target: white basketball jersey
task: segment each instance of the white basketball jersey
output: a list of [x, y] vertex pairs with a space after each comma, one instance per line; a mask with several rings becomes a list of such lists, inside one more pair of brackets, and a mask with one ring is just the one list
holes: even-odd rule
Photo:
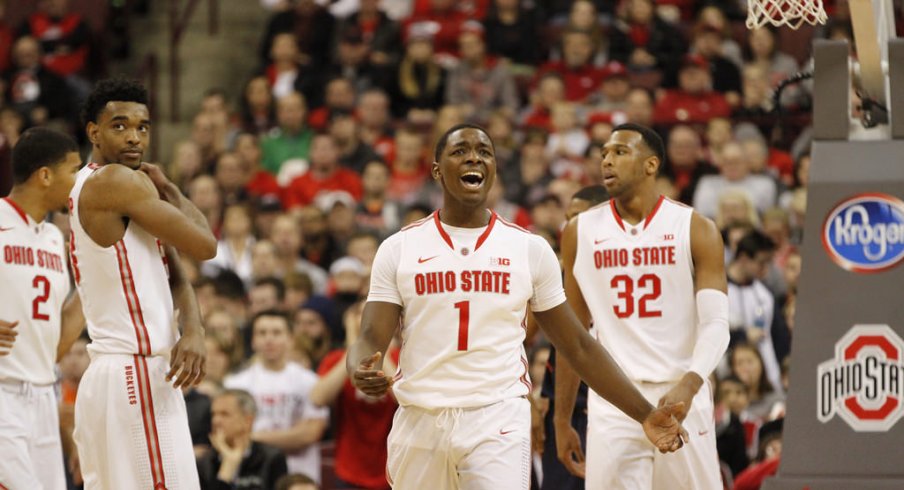
[[473, 229], [452, 227], [441, 223], [437, 211], [428, 217], [405, 228], [382, 243], [375, 258], [368, 301], [391, 302], [403, 306], [402, 344], [398, 371], [393, 389], [399, 404], [431, 408], [485, 406], [508, 398], [527, 395], [530, 389], [527, 358], [522, 344], [525, 336], [524, 323], [528, 302], [534, 311], [545, 311], [564, 302], [560, 270], [555, 254], [545, 240], [503, 220], [493, 213], [486, 227]]
[[54, 368], [61, 327], [61, 309], [70, 289], [69, 275], [65, 259], [65, 246], [61, 232], [55, 225], [45, 222], [36, 222], [9, 198], [2, 198], [0, 202], [0, 281], [0, 297], [2, 301], [0, 319], [20, 322], [16, 328], [18, 335], [13, 347], [7, 356], [0, 357], [0, 380], [16, 380], [39, 384], [50, 384], [56, 381]]
[[660, 196], [656, 206], [646, 219], [634, 226], [622, 221], [616, 210], [614, 201], [608, 201], [580, 214], [577, 223], [576, 255], [573, 272], [593, 319], [598, 339], [609, 351], [631, 380], [637, 381], [664, 382], [679, 380], [690, 367], [697, 336], [697, 320], [693, 265], [690, 243], [690, 226], [693, 209]]
[[80, 225], [79, 198], [84, 184], [100, 166], [90, 163], [79, 171], [69, 198], [71, 235], [70, 250], [73, 273], [80, 294], [89, 334], [92, 340], [88, 350], [95, 353], [158, 355], [168, 356], [178, 337], [163, 247], [159, 241], [133, 221], [129, 221], [123, 238], [110, 247], [102, 247], [94, 242]]

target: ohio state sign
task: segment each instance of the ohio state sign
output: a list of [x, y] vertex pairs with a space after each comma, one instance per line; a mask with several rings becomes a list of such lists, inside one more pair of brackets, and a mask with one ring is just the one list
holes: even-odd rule
[[834, 358], [818, 365], [817, 405], [818, 419], [825, 424], [837, 415], [858, 432], [887, 432], [904, 414], [904, 404], [901, 397], [904, 389], [904, 342], [888, 325], [854, 325], [836, 344]]

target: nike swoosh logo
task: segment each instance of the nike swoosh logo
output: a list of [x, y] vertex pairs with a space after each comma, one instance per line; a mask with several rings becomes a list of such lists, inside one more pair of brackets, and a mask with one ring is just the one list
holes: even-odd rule
[[698, 431], [698, 435], [701, 436], [706, 435], [708, 432], [708, 430], [703, 430], [705, 431]]
[[612, 238], [605, 238], [601, 239], [598, 239], [594, 240], [594, 244], [597, 245], [606, 241], [610, 240]]
[[8, 231], [14, 229], [11, 227], [0, 227], [0, 232], [3, 232]]
[[429, 258], [424, 258], [420, 257], [418, 260], [418, 262], [419, 264], [424, 263], [438, 257], [438, 254], [437, 256], [427, 257]]
[[510, 433], [515, 431], [515, 429], [505, 431], [500, 429], [499, 434], [502, 435], [506, 435]]

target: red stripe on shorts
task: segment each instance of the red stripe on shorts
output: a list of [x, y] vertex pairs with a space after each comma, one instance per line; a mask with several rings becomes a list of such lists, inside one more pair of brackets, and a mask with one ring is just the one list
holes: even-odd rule
[[122, 286], [135, 332], [138, 346], [138, 354], [143, 355], [151, 355], [150, 341], [147, 329], [144, 323], [141, 307], [137, 293], [135, 289], [134, 279], [128, 258], [128, 254], [124, 242], [121, 240], [115, 244]]
[[165, 489], [165, 477], [157, 432], [151, 389], [146, 360], [143, 356], [134, 355], [139, 391], [140, 408], [142, 415], [142, 420], [145, 433], [146, 443], [153, 482], [153, 489]]

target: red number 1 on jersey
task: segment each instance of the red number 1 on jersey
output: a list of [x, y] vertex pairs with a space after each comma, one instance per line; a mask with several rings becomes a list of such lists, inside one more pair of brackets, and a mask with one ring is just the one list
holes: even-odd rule
[[614, 314], [619, 318], [627, 318], [635, 312], [635, 300], [634, 295], [635, 287], [648, 291], [636, 301], [639, 318], [662, 317], [662, 311], [653, 310], [648, 307], [647, 302], [658, 299], [661, 294], [661, 280], [656, 274], [644, 274], [635, 282], [631, 276], [622, 274], [612, 278], [610, 286], [618, 291], [617, 297], [624, 303], [613, 305]]
[[50, 293], [50, 281], [45, 276], [39, 275], [34, 277], [32, 286], [39, 289], [38, 296], [33, 300], [32, 309], [33, 319], [38, 320], [49, 320], [49, 315], [40, 312], [39, 310], [41, 305], [48, 300]]
[[459, 310], [458, 351], [466, 351], [468, 347], [469, 311], [469, 301], [462, 301], [454, 304], [454, 307]]

